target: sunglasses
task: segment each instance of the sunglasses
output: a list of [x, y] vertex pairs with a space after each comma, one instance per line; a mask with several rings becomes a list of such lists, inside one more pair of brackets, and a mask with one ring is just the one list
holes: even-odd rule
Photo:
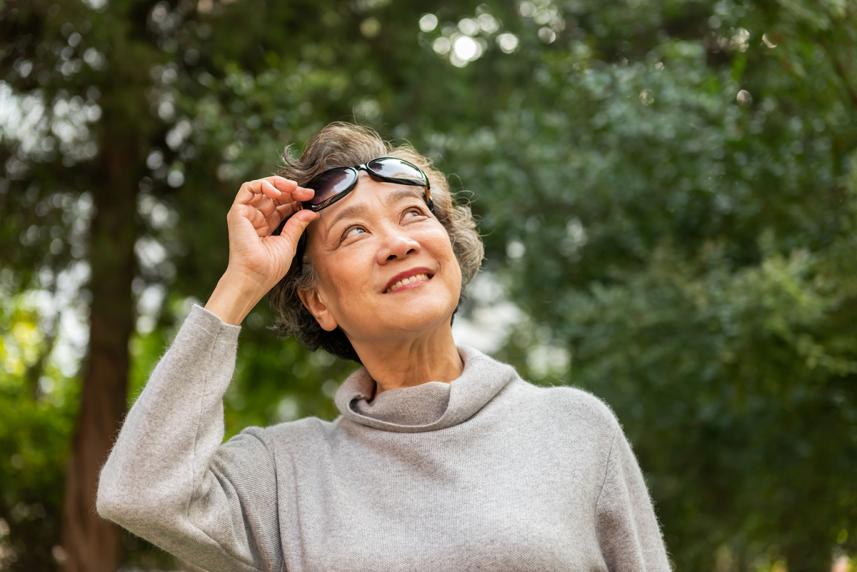
[[[359, 180], [359, 171], [366, 171], [373, 179], [384, 182], [423, 187], [424, 191], [424, 198], [430, 210], [433, 206], [430, 191], [430, 183], [426, 174], [417, 166], [405, 160], [394, 157], [380, 157], [360, 165], [345, 167], [337, 167], [326, 170], [301, 186], [315, 190], [313, 198], [307, 201], [301, 201], [301, 208], [317, 212], [333, 204], [348, 195], [356, 186]], [[285, 223], [285, 219], [272, 234], [279, 235]]]

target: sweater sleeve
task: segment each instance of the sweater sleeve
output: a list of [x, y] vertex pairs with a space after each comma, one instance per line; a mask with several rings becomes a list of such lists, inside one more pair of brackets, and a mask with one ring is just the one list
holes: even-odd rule
[[96, 503], [97, 513], [158, 546], [191, 566], [211, 571], [234, 571], [281, 570], [282, 558], [279, 537], [274, 464], [260, 428], [249, 427], [224, 444], [223, 396], [233, 377], [240, 327], [228, 324], [200, 306], [195, 304], [170, 346], [153, 371], [145, 387], [128, 414], [109, 457], [101, 472]]
[[597, 533], [599, 544], [608, 568], [611, 572], [670, 572], [670, 567], [665, 546], [644, 478], [630, 444], [621, 429], [617, 427], [612, 442], [602, 486], [596, 505]]

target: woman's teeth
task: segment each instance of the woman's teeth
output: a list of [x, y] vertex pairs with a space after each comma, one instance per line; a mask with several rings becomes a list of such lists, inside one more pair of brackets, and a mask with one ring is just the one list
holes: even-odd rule
[[404, 286], [415, 282], [422, 281], [427, 281], [429, 278], [427, 274], [418, 274], [398, 281], [392, 285], [387, 289], [387, 293], [392, 292]]

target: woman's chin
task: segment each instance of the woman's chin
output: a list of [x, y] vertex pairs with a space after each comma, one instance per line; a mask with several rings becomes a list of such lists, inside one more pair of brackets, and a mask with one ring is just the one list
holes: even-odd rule
[[450, 307], [446, 304], [438, 304], [436, 299], [430, 302], [415, 300], [411, 300], [400, 308], [396, 308], [379, 313], [378, 324], [382, 331], [388, 332], [391, 338], [407, 335], [419, 337], [422, 333], [428, 334], [442, 326], [451, 327], [451, 319], [455, 306]]

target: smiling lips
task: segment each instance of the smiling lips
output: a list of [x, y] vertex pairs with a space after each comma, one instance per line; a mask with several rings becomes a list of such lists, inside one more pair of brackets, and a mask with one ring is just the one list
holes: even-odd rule
[[390, 293], [405, 289], [412, 288], [431, 279], [432, 275], [426, 268], [417, 268], [406, 272], [401, 273], [393, 277], [385, 289], [383, 293]]

